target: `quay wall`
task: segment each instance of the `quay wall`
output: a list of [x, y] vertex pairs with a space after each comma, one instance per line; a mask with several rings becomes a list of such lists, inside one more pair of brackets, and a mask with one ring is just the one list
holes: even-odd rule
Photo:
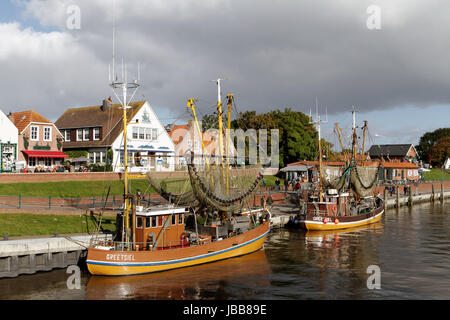
[[[56, 268], [65, 268], [71, 265], [77, 265], [86, 254], [86, 250], [90, 243], [90, 241], [96, 237], [95, 235], [83, 235], [81, 236], [46, 238], [40, 238], [13, 240], [6, 240], [0, 241], [0, 278], [5, 277], [16, 277], [22, 274], [33, 274], [39, 271], [49, 271]], [[112, 239], [111, 235], [101, 235], [102, 239], [108, 240]]]

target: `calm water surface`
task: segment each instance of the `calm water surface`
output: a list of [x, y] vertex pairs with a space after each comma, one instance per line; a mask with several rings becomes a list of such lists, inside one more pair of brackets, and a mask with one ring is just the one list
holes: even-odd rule
[[[265, 244], [265, 249], [246, 256], [194, 267], [141, 276], [119, 277], [105, 277], [91, 276], [86, 272], [82, 272], [81, 289], [69, 290], [66, 284], [68, 276], [65, 269], [22, 276], [12, 279], [0, 279], [0, 299], [232, 299], [450, 299], [450, 202], [445, 204], [422, 205], [411, 208], [391, 209], [384, 216], [381, 222], [364, 228], [335, 232], [310, 232], [282, 229], [272, 231]], [[379, 266], [381, 273], [381, 289], [368, 290], [367, 285], [367, 268], [371, 265]]]

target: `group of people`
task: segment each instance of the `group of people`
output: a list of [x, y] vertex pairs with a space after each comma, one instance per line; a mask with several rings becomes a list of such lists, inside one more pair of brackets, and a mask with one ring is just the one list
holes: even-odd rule
[[[283, 190], [287, 191], [289, 190], [289, 186], [292, 185], [292, 190], [294, 190], [295, 191], [300, 189], [301, 187], [301, 182], [300, 178], [298, 178], [290, 180], [286, 179], [284, 181], [284, 185], [285, 189]], [[277, 191], [278, 190], [281, 190], [281, 181], [277, 178], [275, 182]]]
[[29, 168], [26, 168], [22, 171], [25, 173], [53, 173], [57, 172], [61, 173], [68, 172], [88, 172], [90, 171], [87, 167], [81, 166], [75, 170], [73, 166], [67, 166], [59, 165], [61, 166], [51, 167], [46, 167], [38, 166], [33, 169]]

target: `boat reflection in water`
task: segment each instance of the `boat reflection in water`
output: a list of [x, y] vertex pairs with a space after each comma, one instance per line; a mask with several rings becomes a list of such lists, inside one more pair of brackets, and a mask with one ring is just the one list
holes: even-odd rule
[[[316, 266], [322, 269], [324, 268], [339, 269], [343, 268], [357, 269], [356, 266], [367, 266], [378, 263], [379, 259], [377, 245], [379, 235], [383, 232], [383, 225], [381, 221], [370, 225], [357, 227], [341, 230], [319, 231], [307, 231], [304, 237], [305, 245], [305, 249], [315, 256]], [[359, 243], [359, 247], [355, 245], [355, 242], [361, 242], [361, 233], [367, 232], [364, 243]], [[363, 273], [363, 277], [367, 276]]]
[[355, 227], [346, 229], [336, 230], [306, 231], [305, 236], [305, 241], [307, 245], [317, 246], [330, 248], [334, 247], [338, 247], [340, 236], [345, 235], [349, 235], [353, 233], [366, 230], [377, 231], [381, 231], [383, 227], [381, 221], [370, 225]]
[[[120, 277], [92, 276], [87, 283], [86, 294], [86, 299], [93, 300], [144, 299], [225, 299], [236, 296], [236, 293], [226, 293], [233, 290], [233, 284], [244, 281], [253, 284], [255, 290], [271, 285], [268, 279], [271, 271], [264, 249], [253, 253], [239, 257], [196, 266], [149, 274]], [[249, 281], [252, 277], [255, 281]]]

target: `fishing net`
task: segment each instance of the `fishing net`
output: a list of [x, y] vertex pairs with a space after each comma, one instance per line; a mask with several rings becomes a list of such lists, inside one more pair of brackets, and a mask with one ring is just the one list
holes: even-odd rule
[[199, 168], [191, 164], [187, 167], [194, 195], [201, 204], [206, 207], [210, 207], [223, 212], [232, 212], [241, 209], [255, 194], [263, 178], [261, 174], [261, 167], [257, 166], [252, 167], [227, 169], [227, 166], [215, 165]]
[[172, 177], [168, 176], [163, 179], [157, 179], [153, 177], [151, 172], [147, 173], [147, 178], [150, 184], [163, 198], [172, 203], [182, 206], [198, 206], [199, 203], [193, 192], [191, 185], [189, 176], [183, 177]]
[[379, 168], [378, 166], [360, 166], [354, 165], [351, 169], [350, 176], [350, 180], [353, 188], [359, 196], [364, 197], [373, 195], [373, 188], [376, 184], [378, 176], [378, 172]]

